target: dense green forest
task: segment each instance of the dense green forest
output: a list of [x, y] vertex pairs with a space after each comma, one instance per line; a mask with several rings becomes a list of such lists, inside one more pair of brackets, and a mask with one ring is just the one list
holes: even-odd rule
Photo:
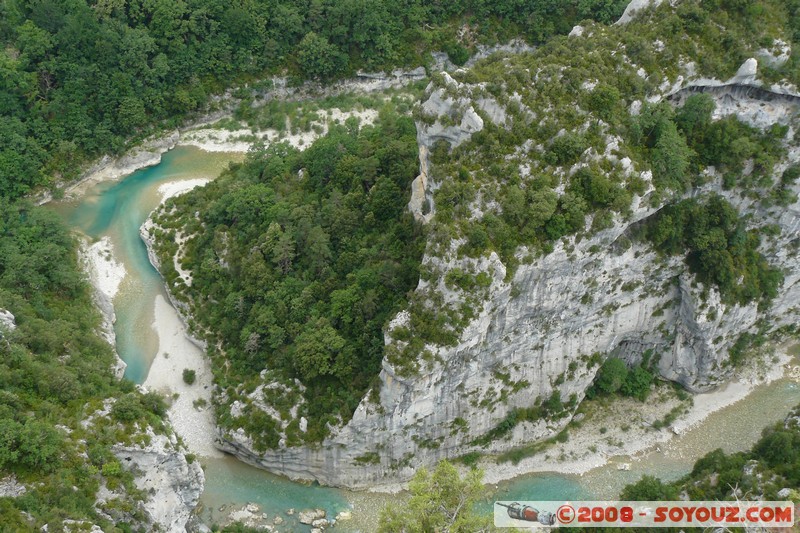
[[[359, 128], [354, 120], [334, 128], [302, 152], [281, 144], [250, 153], [247, 160], [205, 187], [170, 201], [155, 221], [165, 229], [154, 233], [164, 275], [179, 298], [191, 303], [192, 314], [201, 330], [211, 332], [212, 340], [221, 340], [225, 355], [212, 352], [216, 381], [232, 401], [262, 382], [262, 369], [291, 388], [295, 378], [305, 387], [305, 402], [298, 414], [310, 420], [304, 438], [315, 442], [325, 437], [327, 421], [348, 420], [380, 369], [384, 346], [382, 330], [391, 315], [403, 306], [407, 292], [416, 287], [424, 240], [405, 207], [408, 189], [418, 169], [416, 132], [412, 118], [399, 115], [387, 104], [376, 125]], [[279, 436], [270, 417], [259, 416], [259, 409], [247, 410], [241, 417], [220, 416], [222, 427], [249, 429], [261, 447], [276, 447]], [[186, 244], [182, 267], [192, 271], [191, 287], [178, 278], [171, 259], [176, 250], [174, 229], [192, 236]], [[264, 399], [286, 415], [297, 398], [297, 390], [287, 395], [275, 394]], [[301, 436], [294, 424], [294, 437]]]
[[[10, 330], [0, 327], [0, 479], [12, 474], [28, 491], [17, 498], [0, 498], [0, 531], [37, 531], [47, 523], [52, 531], [60, 531], [62, 519], [87, 520], [102, 527], [104, 531], [132, 531], [138, 522], [145, 524], [144, 516], [136, 510], [135, 501], [144, 497], [134, 487], [131, 474], [124, 471], [110, 449], [115, 444], [135, 441], [149, 423], [159, 433], [167, 430], [162, 422], [166, 408], [159, 395], [138, 393], [130, 381], [119, 381], [111, 371], [115, 361], [111, 347], [96, 334], [100, 319], [91, 298], [91, 291], [77, 265], [76, 242], [53, 213], [21, 203], [11, 204], [0, 198], [0, 306], [15, 315], [16, 329]], [[106, 504], [95, 507], [95, 495], [102, 484], [118, 494]], [[117, 399], [107, 416], [96, 413], [112, 397]]]
[[621, 13], [626, 0], [453, 1], [409, 0], [398, 2], [383, 0], [266, 1], [170, 0], [6, 0], [0, 7], [0, 194], [16, 198], [39, 186], [54, 185], [54, 178], [75, 178], [85, 160], [122, 150], [129, 141], [206, 108], [210, 95], [219, 93], [232, 84], [262, 79], [269, 74], [289, 74], [297, 81], [310, 78], [326, 80], [350, 75], [358, 69], [378, 70], [400, 65], [416, 66], [428, 63], [430, 50], [446, 50], [455, 61], [464, 62], [477, 42], [493, 42], [520, 36], [537, 43], [556, 33], [565, 33], [582, 17], [608, 22]]

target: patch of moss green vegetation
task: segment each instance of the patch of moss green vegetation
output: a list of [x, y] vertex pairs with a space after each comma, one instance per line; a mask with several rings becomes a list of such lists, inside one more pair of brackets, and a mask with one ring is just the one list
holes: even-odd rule
[[[279, 412], [281, 421], [250, 404], [241, 416], [220, 415], [220, 424], [226, 428], [245, 427], [263, 449], [276, 447], [284, 424], [293, 418], [307, 417], [307, 432], [293, 434], [313, 443], [324, 438], [328, 425], [348, 420], [379, 371], [384, 352], [383, 329], [390, 317], [405, 305], [405, 296], [417, 283], [424, 240], [406, 207], [411, 183], [418, 171], [416, 131], [410, 117], [400, 115], [390, 106], [382, 111], [376, 125], [360, 128], [352, 121], [332, 129], [303, 152], [279, 144], [251, 153], [246, 162], [235, 167], [208, 186], [174, 200], [157, 219], [167, 233], [177, 226], [189, 236], [182, 265], [192, 271], [192, 286], [174, 285], [178, 298], [190, 303], [194, 320], [223, 350], [212, 350], [215, 380], [232, 402], [254, 392], [259, 385], [273, 379], [295, 394], [297, 402], [285, 406], [278, 400], [288, 392], [275, 395], [264, 389], [263, 401]], [[177, 274], [171, 266], [169, 238], [157, 241], [166, 279], [175, 282]], [[289, 413], [296, 404], [299, 412]]]
[[[75, 241], [52, 213], [21, 203], [12, 204], [0, 198], [0, 306], [15, 315], [16, 330], [0, 330], [0, 479], [12, 474], [28, 491], [17, 498], [0, 498], [0, 531], [37, 531], [47, 524], [51, 531], [61, 530], [64, 519], [84, 520], [101, 526], [104, 531], [127, 531], [121, 522], [147, 524], [135, 503], [144, 497], [134, 486], [132, 475], [123, 470], [110, 448], [116, 444], [146, 444], [148, 425], [163, 434], [166, 405], [156, 394], [140, 394], [130, 381], [119, 381], [113, 376], [114, 355], [109, 345], [97, 335], [99, 316], [92, 302], [90, 289], [77, 265]], [[103, 515], [95, 507], [95, 495], [103, 484], [118, 495], [101, 507]]]
[[485, 447], [494, 441], [507, 435], [521, 422], [534, 422], [545, 419], [556, 420], [567, 417], [577, 404], [577, 398], [573, 395], [567, 404], [562, 402], [560, 393], [557, 389], [548, 399], [542, 402], [538, 399], [534, 406], [527, 408], [516, 408], [511, 410], [505, 418], [489, 431], [474, 440], [471, 444]]

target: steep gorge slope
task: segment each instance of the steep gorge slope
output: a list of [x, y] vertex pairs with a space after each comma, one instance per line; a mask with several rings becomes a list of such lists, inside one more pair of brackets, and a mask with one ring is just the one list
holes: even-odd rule
[[[555, 434], [582, 399], [606, 353], [637, 364], [646, 352], [655, 353], [658, 374], [693, 391], [705, 391], [725, 381], [735, 369], [728, 356], [743, 332], [764, 334], [797, 324], [800, 271], [796, 264], [800, 215], [793, 169], [800, 157], [796, 141], [795, 101], [784, 87], [753, 88], [761, 82], [748, 55], [765, 55], [748, 37], [755, 30], [744, 12], [729, 6], [720, 11], [697, 2], [686, 1], [649, 12], [622, 29], [591, 25], [526, 55], [493, 58], [467, 70], [435, 75], [416, 114], [421, 173], [411, 187], [409, 207], [428, 233], [419, 284], [407, 308], [387, 325], [385, 355], [378, 380], [345, 425], [332, 425], [321, 444], [287, 445], [256, 451], [249, 431], [221, 430], [219, 446], [246, 461], [293, 478], [316, 479], [327, 484], [360, 487], [408, 478], [417, 466], [478, 451], [498, 452]], [[708, 236], [724, 241], [671, 254], [653, 228], [664, 221], [664, 207], [689, 197], [711, 214]], [[752, 3], [764, 16], [757, 42], [787, 43], [786, 30], [780, 23], [782, 7], [774, 2]], [[708, 101], [686, 99], [691, 91], [713, 95], [713, 122], [691, 107]], [[510, 415], [525, 408], [541, 414], [536, 420], [518, 420]], [[250, 396], [252, 406], [263, 405], [263, 386]], [[769, 78], [781, 77], [779, 68], [766, 71]]]

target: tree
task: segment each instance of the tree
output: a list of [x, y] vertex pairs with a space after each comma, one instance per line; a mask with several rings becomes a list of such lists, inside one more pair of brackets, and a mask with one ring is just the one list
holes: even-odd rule
[[615, 357], [611, 357], [605, 361], [598, 372], [595, 384], [600, 391], [607, 394], [612, 394], [620, 390], [628, 375], [628, 369], [624, 361]]
[[527, 224], [532, 227], [539, 228], [543, 226], [552, 217], [556, 210], [558, 201], [558, 194], [551, 189], [546, 188], [535, 190], [529, 190], [527, 195], [528, 199], [527, 220]]
[[655, 181], [660, 187], [682, 192], [688, 185], [688, 168], [693, 155], [692, 150], [687, 146], [686, 141], [672, 121], [666, 121], [663, 125], [651, 154], [651, 159]]
[[627, 3], [625, 0], [579, 0], [578, 5], [578, 13], [581, 18], [592, 19], [608, 25], [620, 17]]
[[328, 79], [334, 76], [336, 72], [342, 70], [346, 64], [346, 59], [336, 46], [329, 43], [327, 39], [318, 35], [314, 32], [308, 32], [298, 45], [296, 51], [299, 68], [306, 77], [317, 79]]
[[337, 355], [345, 348], [345, 341], [330, 324], [327, 319], [321, 318], [316, 321], [307, 323], [303, 331], [295, 340], [294, 354], [295, 358], [295, 367], [305, 380], [310, 380], [320, 376], [334, 374]]
[[691, 142], [702, 142], [702, 138], [706, 130], [711, 123], [711, 116], [715, 108], [715, 104], [713, 99], [710, 95], [704, 94], [695, 94], [688, 98], [682, 108], [678, 110], [675, 117], [675, 121], [678, 127]]
[[195, 384], [196, 378], [196, 374], [195, 370], [185, 368], [182, 373], [182, 377], [184, 382], [189, 385]]
[[621, 493], [620, 499], [630, 501], [644, 501], [675, 500], [678, 498], [678, 491], [672, 486], [664, 483], [659, 479], [653, 476], [644, 475], [639, 481], [634, 484], [626, 486]]
[[490, 517], [478, 515], [473, 509], [474, 505], [485, 495], [485, 490], [481, 482], [483, 475], [482, 470], [471, 470], [463, 479], [459, 474], [457, 469], [447, 461], [441, 461], [431, 474], [424, 468], [419, 470], [409, 484], [411, 498], [403, 508], [389, 506], [381, 513], [378, 531], [382, 533], [425, 533], [429, 532], [474, 533], [490, 530]]
[[635, 397], [641, 401], [645, 401], [650, 391], [650, 386], [653, 380], [653, 375], [647, 370], [638, 365], [630, 371], [621, 387], [621, 392], [627, 396]]
[[595, 88], [589, 96], [588, 103], [589, 109], [595, 112], [598, 116], [604, 120], [609, 120], [613, 115], [613, 113], [621, 98], [618, 88], [605, 84], [601, 84]]

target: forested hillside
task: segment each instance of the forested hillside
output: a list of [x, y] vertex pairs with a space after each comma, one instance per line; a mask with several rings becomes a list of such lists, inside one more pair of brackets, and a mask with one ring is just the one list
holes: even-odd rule
[[0, 5], [0, 195], [18, 197], [41, 185], [51, 185], [55, 177], [73, 178], [87, 159], [122, 150], [127, 141], [206, 108], [210, 94], [220, 93], [231, 83], [258, 80], [272, 73], [289, 73], [295, 80], [339, 78], [353, 74], [357, 69], [378, 70], [394, 66], [426, 64], [432, 50], [446, 50], [455, 62], [463, 62], [476, 42], [492, 42], [520, 36], [539, 43], [554, 33], [567, 32], [578, 19], [589, 17], [608, 22], [621, 12], [625, 0], [545, 0], [534, 2], [410, 1], [362, 0], [220, 2], [216, 0], [98, 0], [8, 0]]
[[[112, 452], [112, 445], [149, 443], [148, 425], [161, 434], [169, 431], [163, 421], [167, 409], [159, 395], [139, 393], [130, 381], [119, 381], [111, 371], [115, 361], [111, 347], [96, 334], [100, 319], [91, 298], [91, 291], [77, 265], [76, 242], [53, 214], [24, 204], [11, 204], [0, 198], [0, 308], [13, 313], [15, 325], [0, 324], [0, 475], [4, 496], [22, 491], [16, 498], [0, 497], [0, 531], [34, 531], [49, 523], [52, 531], [62, 531], [62, 520], [84, 520], [102, 526], [104, 531], [130, 531], [139, 526], [147, 527], [147, 519], [136, 504], [147, 497], [135, 488], [132, 475], [124, 470]], [[98, 503], [95, 498], [102, 486], [108, 495], [106, 501]]]

